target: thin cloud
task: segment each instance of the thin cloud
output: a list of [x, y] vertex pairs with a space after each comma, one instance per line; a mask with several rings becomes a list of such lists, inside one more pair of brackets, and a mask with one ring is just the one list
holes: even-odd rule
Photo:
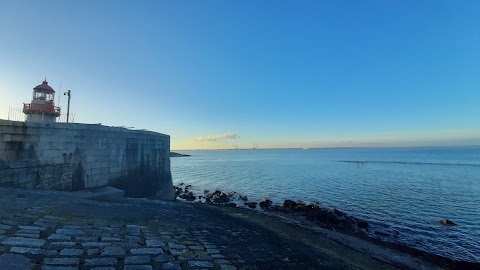
[[214, 135], [199, 137], [192, 139], [195, 141], [203, 142], [210, 141], [220, 141], [226, 139], [237, 139], [239, 136], [237, 134], [231, 133], [225, 133], [227, 134]]

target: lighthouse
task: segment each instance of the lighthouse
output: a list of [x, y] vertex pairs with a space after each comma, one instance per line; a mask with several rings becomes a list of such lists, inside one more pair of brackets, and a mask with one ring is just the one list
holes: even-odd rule
[[54, 105], [54, 100], [55, 92], [52, 87], [50, 87], [45, 79], [41, 84], [33, 88], [33, 95], [32, 100], [30, 104], [24, 103], [23, 112], [27, 115], [26, 122], [56, 122], [56, 118], [60, 116], [60, 108], [55, 106]]

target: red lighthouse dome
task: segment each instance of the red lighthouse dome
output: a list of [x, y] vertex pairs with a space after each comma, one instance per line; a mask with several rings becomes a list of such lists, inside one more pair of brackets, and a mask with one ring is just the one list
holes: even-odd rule
[[47, 81], [45, 79], [42, 83], [42, 84], [39, 85], [32, 89], [39, 91], [40, 92], [51, 93], [55, 93], [55, 92], [52, 87], [49, 86]]

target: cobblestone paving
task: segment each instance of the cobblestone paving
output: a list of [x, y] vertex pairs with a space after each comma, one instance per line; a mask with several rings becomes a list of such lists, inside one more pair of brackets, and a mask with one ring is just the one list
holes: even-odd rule
[[1, 253], [20, 254], [28, 258], [37, 265], [32, 269], [53, 270], [86, 269], [105, 270], [121, 269], [130, 270], [165, 269], [199, 269], [203, 268], [232, 269], [237, 269], [220, 251], [217, 246], [203, 238], [200, 232], [190, 233], [181, 229], [159, 230], [158, 227], [126, 223], [115, 223], [104, 221], [68, 218], [46, 214], [44, 210], [34, 208], [30, 208], [7, 219], [2, 219], [0, 226]]
[[127, 199], [122, 202], [97, 202], [68, 197], [61, 194], [0, 189], [0, 204], [5, 205], [0, 210], [0, 263], [8, 264], [12, 261], [20, 266], [31, 262], [32, 268], [17, 268], [37, 270], [138, 270], [161, 269], [177, 270], [200, 269], [222, 269], [226, 270], [245, 269], [358, 269], [332, 256], [314, 251], [306, 245], [285, 240], [271, 232], [244, 220], [225, 215], [211, 207], [174, 202], [156, 202], [143, 199]]

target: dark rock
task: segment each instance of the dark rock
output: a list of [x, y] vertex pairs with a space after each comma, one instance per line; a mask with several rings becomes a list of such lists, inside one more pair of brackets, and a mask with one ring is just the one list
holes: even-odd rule
[[246, 195], [240, 195], [239, 198], [244, 201], [248, 201], [248, 199]]
[[228, 195], [218, 190], [217, 190], [212, 194], [206, 195], [207, 200], [207, 202], [209, 198], [213, 203], [224, 204], [222, 203], [227, 203], [229, 202], [229, 198]]
[[208, 190], [204, 190], [204, 194], [207, 194], [211, 191]]
[[457, 224], [452, 221], [447, 219], [443, 219], [439, 221], [441, 224], [449, 226], [455, 225]]
[[175, 191], [175, 195], [177, 198], [180, 194], [184, 193], [184, 189], [180, 187], [174, 187]]
[[193, 201], [197, 198], [196, 197], [192, 192], [187, 192], [189, 193], [183, 193], [179, 195], [179, 197], [188, 201]]
[[185, 188], [187, 189], [188, 188], [192, 187], [192, 185], [187, 185]]
[[226, 206], [235, 208], [236, 207], [238, 206], [234, 203], [227, 203]]
[[308, 213], [307, 214], [307, 218], [309, 218], [319, 222], [324, 223], [328, 221], [329, 217], [329, 213], [328, 211], [324, 209], [319, 208], [314, 210], [313, 210]]
[[170, 152], [170, 157], [188, 157], [192, 155], [178, 153], [174, 152]]
[[250, 208], [256, 208], [257, 204], [256, 202], [245, 202], [245, 206], [246, 205]]
[[235, 192], [229, 192], [228, 195], [228, 197], [231, 197], [237, 193]]
[[346, 215], [346, 220], [350, 225], [354, 225], [356, 223], [355, 219], [351, 218], [353, 217], [347, 216]]
[[306, 204], [299, 202], [293, 209], [297, 212], [304, 213], [308, 212], [310, 210], [307, 206]]
[[368, 230], [369, 225], [367, 221], [361, 220], [357, 220], [357, 227], [360, 228]]
[[378, 235], [382, 237], [386, 237], [390, 236], [390, 234], [386, 232], [380, 231], [376, 231], [374, 232], [377, 236]]
[[289, 211], [288, 209], [282, 206], [276, 205], [274, 205], [270, 207], [265, 210], [280, 212], [284, 212], [284, 213]]
[[290, 200], [285, 200], [283, 204], [283, 207], [291, 209], [295, 208], [297, 205], [298, 204], [294, 201]]
[[339, 210], [335, 208], [333, 208], [332, 211], [333, 213], [339, 216], [343, 216], [345, 214]]
[[272, 206], [272, 201], [268, 199], [264, 199], [266, 200], [261, 201], [259, 204], [261, 208], [268, 208]]

